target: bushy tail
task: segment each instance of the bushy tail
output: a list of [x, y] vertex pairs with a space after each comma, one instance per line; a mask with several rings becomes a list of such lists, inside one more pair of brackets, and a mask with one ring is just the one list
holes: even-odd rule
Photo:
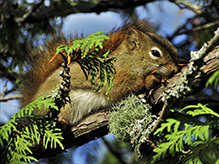
[[21, 89], [21, 93], [23, 97], [21, 101], [21, 107], [25, 106], [26, 105], [31, 102], [39, 87], [51, 73], [58, 68], [63, 61], [64, 60], [60, 57], [59, 57], [51, 63], [50, 62], [50, 61], [52, 57], [56, 52], [56, 48], [60, 45], [70, 45], [71, 40], [73, 40], [72, 38], [68, 40], [65, 38], [63, 34], [62, 34], [58, 36], [54, 36], [42, 46], [40, 46], [36, 49], [27, 55], [27, 71], [23, 77], [21, 79], [22, 86]]

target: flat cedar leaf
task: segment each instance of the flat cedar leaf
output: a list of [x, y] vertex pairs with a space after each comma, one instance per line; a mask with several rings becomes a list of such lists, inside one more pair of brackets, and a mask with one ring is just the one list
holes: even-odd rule
[[178, 122], [176, 122], [174, 126], [174, 131], [173, 129], [174, 132], [178, 131], [179, 128], [181, 123], [179, 120]]
[[[105, 58], [107, 58], [110, 52], [110, 50], [109, 50], [102, 56]], [[113, 59], [112, 57], [111, 59]]]
[[205, 125], [207, 126], [204, 126], [204, 132], [205, 140], [209, 140], [209, 132], [208, 134], [210, 126], [209, 125]]
[[[38, 132], [33, 130], [32, 125], [27, 126], [25, 129], [27, 128], [28, 129], [28, 132], [29, 134], [26, 134], [29, 135], [31, 137], [32, 142], [35, 142], [35, 138], [37, 137], [35, 135]], [[27, 127], [28, 127], [28, 128]], [[27, 130], [26, 131], [27, 131]], [[24, 133], [25, 133], [25, 132]]]
[[198, 105], [189, 105], [180, 110], [180, 112], [184, 111], [185, 109], [198, 108]]
[[209, 104], [202, 105], [204, 104], [198, 103], [197, 105], [203, 109], [208, 108], [206, 106]]
[[165, 120], [168, 121], [166, 123], [162, 123], [160, 128], [159, 128], [154, 132], [154, 136], [155, 135], [161, 132], [162, 132], [166, 127], [168, 132], [172, 132], [172, 127], [174, 124], [174, 129], [175, 131], [178, 127], [179, 129], [180, 121], [170, 118], [169, 118]]
[[187, 145], [192, 145], [193, 144], [192, 139], [191, 141], [192, 135], [191, 130], [188, 131], [187, 129], [187, 133], [184, 138], [185, 138], [185, 143], [189, 144]]
[[29, 163], [33, 161], [37, 162], [39, 161], [35, 158], [31, 156], [28, 156], [21, 154], [15, 152], [13, 155], [12, 160], [11, 158], [10, 163], [17, 164], [25, 164]]
[[103, 58], [98, 58], [100, 57], [96, 58], [102, 63], [104, 63], [105, 59]]
[[26, 156], [26, 159], [28, 159], [28, 163], [32, 162], [33, 161], [38, 162], [38, 160], [32, 156]]
[[17, 163], [19, 164], [21, 163], [24, 164], [22, 163], [26, 164], [29, 163], [33, 161], [37, 162], [39, 161], [35, 158], [31, 156], [27, 156], [22, 154], [17, 154], [19, 153], [15, 154], [15, 159], [10, 162], [18, 164]]
[[163, 142], [165, 143], [161, 143], [159, 146], [159, 148], [157, 148], [153, 149], [153, 152], [157, 153], [157, 154], [153, 156], [152, 164], [155, 163], [155, 162], [165, 158], [166, 157], [166, 153], [169, 148], [171, 145], [171, 143], [167, 142]]
[[162, 123], [160, 128], [159, 128], [154, 132], [154, 136], [155, 135], [161, 132], [167, 127], [166, 124], [167, 123]]
[[7, 142], [9, 141], [9, 137], [13, 131], [17, 131], [17, 129], [15, 125], [17, 125], [17, 123], [15, 121], [15, 117], [12, 116], [12, 119], [7, 122], [7, 123], [0, 127], [0, 141], [3, 145], [3, 140], [6, 140]]
[[[74, 47], [71, 47], [68, 49], [68, 53], [67, 56], [69, 56], [71, 52], [73, 52], [75, 48]], [[68, 54], [69, 54], [69, 55]]]
[[204, 135], [206, 134], [204, 133], [209, 133], [205, 131], [205, 127], [204, 129], [201, 125], [201, 127], [197, 126], [198, 127], [193, 127], [197, 129], [194, 129], [193, 133], [195, 133], [193, 134], [197, 136], [196, 139], [197, 140], [199, 138], [204, 141], [205, 139]]
[[203, 164], [203, 163], [200, 158], [200, 156], [197, 156], [193, 158], [190, 162], [193, 164]]
[[60, 135], [63, 133], [59, 133], [55, 131], [61, 131], [57, 129], [53, 130], [55, 129], [49, 130], [45, 131], [45, 134], [43, 140], [43, 145], [45, 148], [46, 149], [47, 149], [48, 143], [49, 141], [50, 143], [50, 147], [52, 148], [56, 148], [57, 143], [62, 149], [64, 149], [64, 147], [62, 143], [59, 141], [63, 139], [64, 138]]
[[177, 126], [173, 128], [175, 129], [178, 128], [180, 123], [180, 121], [173, 119], [167, 119], [168, 124], [167, 129], [168, 132], [172, 132], [172, 126], [174, 125]]
[[17, 135], [15, 144], [16, 148], [15, 151], [21, 154], [26, 155], [28, 151], [31, 155], [32, 153], [32, 152], [29, 148], [29, 146], [33, 145], [27, 141], [27, 140], [22, 137], [21, 137], [18, 135]]
[[43, 146], [46, 150], [47, 148], [47, 141], [46, 137], [48, 136], [44, 135], [43, 138], [42, 143], [43, 141]]
[[[171, 155], [172, 156], [174, 157], [176, 152], [179, 152], [184, 150], [184, 144], [183, 146], [184, 142], [183, 139], [185, 135], [188, 132], [184, 131], [177, 131], [175, 132], [174, 132], [170, 134], [165, 135], [165, 137], [167, 140], [167, 142], [161, 143], [158, 148], [159, 152], [156, 150], [153, 152], [158, 152], [158, 154], [157, 154], [152, 158], [154, 158], [153, 161], [154, 163], [158, 160], [164, 159], [166, 155], [167, 150]], [[172, 121], [173, 120], [169, 121], [172, 122]]]
[[219, 80], [218, 76], [219, 78], [219, 74], [218, 72], [217, 78], [215, 80], [214, 84], [214, 88], [217, 89], [218, 84]]
[[[55, 105], [54, 100], [55, 99], [50, 98], [46, 95], [37, 99], [29, 104], [23, 108], [13, 116], [9, 122], [4, 125], [0, 127], [0, 144], [4, 144], [3, 140], [6, 140], [8, 143], [6, 153], [7, 158], [9, 158], [10, 163], [23, 163], [24, 160], [26, 163], [30, 163], [32, 161], [37, 161], [36, 159], [30, 156], [26, 156], [28, 152], [28, 154], [32, 154], [32, 152], [29, 148], [34, 144], [38, 144], [41, 142], [41, 138], [42, 134], [43, 133], [39, 132], [40, 128], [44, 128], [46, 132], [46, 130], [51, 127], [50, 122], [48, 122], [46, 126], [41, 125], [41, 121], [36, 124], [36, 119], [39, 117], [39, 122], [41, 118], [41, 117], [36, 115], [31, 112], [36, 108], [36, 107], [40, 109], [44, 107], [52, 107], [58, 109]], [[26, 116], [34, 123], [21, 129], [19, 129], [19, 135], [14, 136], [14, 135], [9, 135], [13, 132], [17, 132], [16, 126], [14, 125], [17, 125], [16, 119], [21, 119], [19, 118], [23, 116]], [[61, 133], [56, 133], [56, 137], [52, 139], [52, 144], [59, 144], [63, 149], [62, 143], [57, 139], [61, 139]], [[43, 135], [43, 143], [47, 149], [47, 147], [51, 137], [46, 137], [46, 135]], [[12, 136], [16, 137], [17, 138], [13, 138], [8, 136]], [[56, 131], [58, 131], [57, 128]]]
[[70, 55], [72, 51], [68, 50], [67, 52], [67, 56], [71, 56]]
[[218, 149], [219, 147], [219, 137], [215, 138], [213, 138], [209, 141], [213, 142], [218, 145]]
[[64, 50], [66, 46], [62, 45], [61, 45], [57, 47], [56, 50], [56, 56], [58, 54], [63, 50]]
[[0, 145], [3, 145], [4, 144], [2, 138], [0, 136]]
[[66, 46], [64, 48], [65, 52], [68, 52], [69, 48], [70, 47]]
[[195, 111], [190, 111], [186, 112], [186, 114], [191, 115], [194, 117], [194, 116], [206, 114], [205, 112], [198, 110], [193, 110]]
[[205, 107], [209, 104], [203, 105], [200, 103], [198, 103], [198, 105], [202, 110], [206, 112], [206, 114], [210, 114], [215, 116], [219, 118], [219, 114], [210, 109], [211, 108]]
[[[81, 54], [75, 61], [80, 65], [82, 70], [85, 75], [85, 76], [88, 81], [88, 75], [91, 76], [91, 83], [93, 86], [96, 81], [98, 82], [98, 86], [97, 87], [99, 92], [100, 92], [103, 86], [108, 85], [107, 88], [107, 93], [110, 93], [111, 86], [112, 84], [113, 86], [112, 80], [114, 79], [109, 77], [114, 77], [115, 72], [115, 68], [113, 66], [113, 61], [115, 61], [115, 58], [111, 58], [107, 59], [108, 55], [111, 51], [109, 50], [104, 54], [102, 56], [98, 56], [98, 51], [103, 48], [103, 44], [106, 44], [105, 39], [110, 39], [108, 36], [104, 35], [104, 31], [100, 31], [90, 35], [84, 39], [80, 40], [75, 40], [72, 42], [72, 46], [66, 46], [60, 45], [62, 46], [57, 47], [57, 52], [63, 50], [67, 51], [67, 55], [70, 55], [70, 53], [79, 48], [81, 53]], [[102, 73], [99, 71], [103, 71], [101, 76], [97, 76], [97, 75]], [[39, 108], [38, 104], [37, 107]], [[92, 52], [89, 51], [92, 50]]]
[[170, 155], [174, 157], [175, 155], [176, 149], [176, 145], [174, 144], [175, 140], [171, 141], [169, 141], [170, 146], [169, 147], [169, 151]]
[[206, 114], [213, 115], [219, 118], [219, 114], [215, 112], [209, 108], [208, 109], [207, 104], [204, 105], [200, 103], [196, 104], [198, 105], [191, 105], [187, 106], [180, 111], [182, 111], [186, 109], [193, 109], [195, 110], [190, 110], [185, 113], [193, 116], [205, 115]]
[[47, 149], [49, 141], [50, 141], [50, 137], [47, 136], [47, 138], [45, 138], [45, 146], [44, 144], [45, 149]]
[[194, 141], [193, 145], [196, 147], [197, 146], [201, 145], [202, 144], [206, 144], [206, 141]]
[[26, 125], [25, 130], [26, 135], [30, 136], [29, 126], [27, 126]]
[[218, 70], [215, 72], [214, 73], [208, 80], [206, 84], [206, 87], [208, 87], [208, 86], [213, 84], [214, 82], [214, 88], [216, 89], [218, 85], [219, 77], [219, 70]]
[[184, 150], [184, 144], [183, 137], [180, 137], [179, 142], [178, 146], [177, 144], [178, 148], [177, 146], [177, 151], [181, 151]]

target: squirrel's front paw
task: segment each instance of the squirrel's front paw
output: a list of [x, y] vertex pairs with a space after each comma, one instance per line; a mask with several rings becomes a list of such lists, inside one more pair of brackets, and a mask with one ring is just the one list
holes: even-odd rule
[[137, 96], [139, 100], [140, 100], [144, 103], [146, 103], [146, 93], [141, 93], [143, 94], [140, 94]]
[[153, 88], [157, 86], [157, 85], [161, 83], [161, 79], [163, 79], [155, 75], [151, 74], [151, 75], [146, 76], [145, 81], [145, 85], [146, 91], [148, 91]]

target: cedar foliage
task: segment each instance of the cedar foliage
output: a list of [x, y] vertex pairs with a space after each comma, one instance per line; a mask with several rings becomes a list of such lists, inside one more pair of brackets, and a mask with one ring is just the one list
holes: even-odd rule
[[[61, 130], [58, 126], [58, 118], [51, 114], [44, 116], [38, 115], [34, 113], [35, 109], [49, 108], [52, 114], [55, 110], [59, 112], [61, 106], [56, 99], [61, 97], [56, 94], [60, 91], [55, 91], [54, 95], [46, 95], [39, 98], [30, 103], [20, 110], [20, 111], [13, 115], [10, 121], [4, 125], [0, 127], [0, 144], [3, 151], [1, 158], [1, 163], [29, 163], [32, 161], [38, 161], [35, 157], [31, 156], [32, 152], [31, 148], [33, 148], [37, 145], [41, 145], [46, 150], [49, 146], [51, 149], [60, 147], [63, 151], [64, 147], [61, 141], [63, 139]], [[99, 84], [97, 88], [100, 92], [102, 87], [108, 84], [108, 93], [110, 97], [110, 90], [113, 83], [113, 79], [115, 71], [113, 66], [113, 62], [116, 58], [108, 58], [108, 54], [110, 53], [110, 50], [101, 56], [97, 56], [98, 51], [103, 48], [102, 43], [103, 45], [105, 39], [109, 39], [109, 37], [105, 35], [99, 35], [105, 32], [98, 32], [89, 36], [83, 40], [77, 40], [73, 41], [73, 46], [65, 46], [61, 45], [57, 47], [57, 51], [56, 55], [64, 51], [71, 60], [79, 63], [87, 78], [87, 80], [89, 75], [91, 78], [91, 84], [94, 84], [94, 80], [99, 77]], [[75, 53], [76, 48], [80, 50], [82, 55], [76, 57], [77, 53]], [[88, 53], [92, 48], [96, 48], [92, 53]], [[101, 76], [97, 76], [98, 73]], [[68, 101], [64, 101], [65, 103]]]

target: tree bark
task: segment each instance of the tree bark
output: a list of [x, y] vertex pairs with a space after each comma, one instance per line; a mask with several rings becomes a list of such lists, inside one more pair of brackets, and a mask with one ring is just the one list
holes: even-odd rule
[[[108, 130], [107, 128], [109, 119], [108, 115], [109, 111], [106, 109], [97, 112], [85, 118], [78, 124], [72, 127], [67, 127], [67, 129], [63, 135], [64, 137], [63, 143], [66, 149], [73, 147], [77, 147], [82, 145], [90, 141], [98, 138], [107, 134]], [[205, 87], [206, 82], [213, 72], [219, 69], [219, 46], [214, 48], [214, 50], [207, 54], [204, 58], [204, 63], [197, 75], [192, 79], [192, 83], [191, 92], [183, 95], [184, 98], [190, 96], [188, 95], [193, 95]], [[163, 84], [159, 87], [151, 92], [148, 96], [147, 100], [149, 100], [151, 105], [156, 105], [163, 104], [162, 100], [163, 96], [163, 93], [172, 88], [178, 83], [182, 81], [181, 76], [184, 72], [188, 66], [184, 66], [179, 73], [175, 74], [172, 78], [167, 81], [167, 84]], [[59, 148], [55, 149], [46, 149], [43, 154], [39, 147], [37, 150], [33, 150], [33, 154], [36, 158], [40, 158], [52, 156], [64, 151]], [[183, 98], [176, 98], [168, 102], [170, 106], [180, 99]]]

